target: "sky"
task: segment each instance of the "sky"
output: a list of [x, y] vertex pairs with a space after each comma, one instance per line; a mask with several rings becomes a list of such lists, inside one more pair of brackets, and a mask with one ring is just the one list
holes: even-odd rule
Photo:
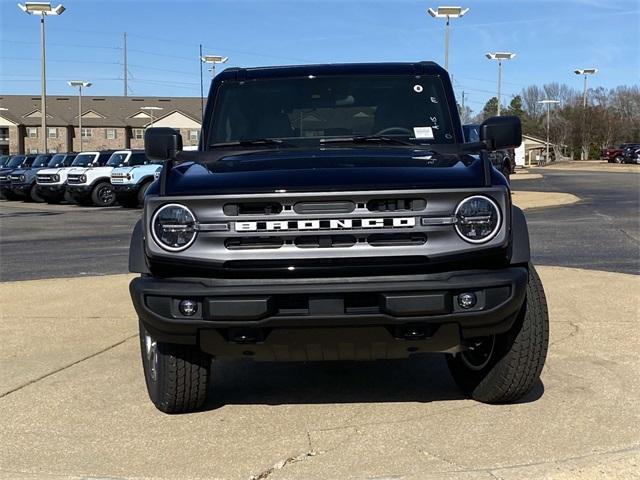
[[[205, 53], [229, 56], [228, 66], [256, 66], [293, 64], [432, 60], [444, 64], [444, 20], [430, 17], [426, 9], [440, 5], [432, 0], [423, 1], [221, 0], [215, 1], [161, 0], [61, 0], [67, 9], [62, 16], [46, 18], [47, 72], [47, 94], [68, 95], [73, 93], [65, 81], [76, 78], [94, 83], [87, 95], [123, 95], [123, 33], [128, 32], [129, 95], [139, 96], [198, 96], [200, 91], [199, 43]], [[590, 81], [590, 87], [640, 84], [640, 0], [462, 0], [458, 3], [447, 0], [442, 5], [458, 4], [471, 10], [462, 18], [451, 20], [449, 68], [459, 102], [464, 90], [466, 103], [476, 113], [496, 91], [497, 65], [483, 56], [490, 51], [514, 51], [517, 57], [503, 65], [503, 104], [527, 85], [561, 82], [581, 90], [583, 81], [572, 70], [595, 67], [600, 71]], [[19, 11], [15, 1], [0, 0], [0, 94], [40, 94], [40, 57], [38, 20]], [[204, 70], [205, 93], [211, 73]]]

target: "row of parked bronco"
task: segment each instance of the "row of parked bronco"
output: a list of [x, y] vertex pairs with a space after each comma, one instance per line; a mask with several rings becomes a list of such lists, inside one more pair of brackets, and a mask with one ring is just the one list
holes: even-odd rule
[[65, 200], [85, 206], [92, 205], [106, 207], [118, 203], [126, 207], [137, 207], [142, 204], [146, 190], [162, 167], [162, 163], [148, 160], [143, 151], [129, 150], [70, 153], [0, 156], [0, 195], [8, 200], [21, 200], [37, 202], [59, 203]]

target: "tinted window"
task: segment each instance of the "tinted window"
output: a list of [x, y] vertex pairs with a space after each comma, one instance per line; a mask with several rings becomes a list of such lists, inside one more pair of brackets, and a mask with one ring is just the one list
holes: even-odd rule
[[74, 154], [72, 155], [67, 155], [65, 159], [64, 160], [63, 165], [64, 167], [71, 166], [76, 157], [76, 155]]
[[393, 75], [381, 76], [355, 76], [312, 77], [241, 81], [225, 81], [218, 92], [213, 115], [213, 126], [208, 141], [209, 145], [220, 143], [263, 138], [309, 139], [361, 135], [381, 135], [397, 137], [419, 143], [454, 143], [454, 137], [443, 85], [438, 77]]
[[112, 154], [112, 152], [103, 152], [99, 154], [98, 163], [101, 166], [105, 166], [110, 158]]
[[479, 129], [479, 125], [463, 125], [463, 129], [465, 137], [465, 142], [469, 143], [478, 142], [480, 141]]
[[65, 158], [65, 154], [55, 154], [51, 159], [47, 165], [49, 168], [58, 167], [62, 166]]
[[38, 155], [32, 165], [35, 168], [48, 166], [47, 165], [51, 157], [50, 155]]
[[27, 167], [27, 168], [32, 166], [36, 158], [36, 156], [27, 156], [24, 161], [22, 165], [23, 167]]
[[4, 167], [8, 162], [10, 158], [11, 157], [7, 155], [5, 156], [0, 156], [0, 167]]
[[21, 155], [16, 155], [11, 158], [6, 167], [15, 168], [21, 165], [25, 158], [25, 156]]
[[140, 153], [133, 153], [130, 159], [129, 160], [129, 164], [130, 166], [141, 165], [148, 163], [148, 159], [144, 153], [138, 152]]

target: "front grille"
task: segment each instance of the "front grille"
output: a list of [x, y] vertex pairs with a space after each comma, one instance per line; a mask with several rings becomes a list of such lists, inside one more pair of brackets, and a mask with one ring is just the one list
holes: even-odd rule
[[503, 224], [499, 234], [486, 244], [476, 246], [465, 241], [456, 233], [454, 211], [461, 200], [471, 195], [484, 194], [492, 197], [504, 212], [508, 205], [507, 192], [502, 186], [488, 188], [391, 191], [313, 192], [183, 196], [151, 196], [145, 203], [145, 217], [151, 219], [162, 204], [177, 203], [186, 205], [196, 217], [197, 237], [190, 247], [178, 253], [166, 252], [148, 235], [148, 252], [152, 264], [170, 262], [202, 268], [227, 272], [274, 268], [273, 274], [307, 275], [303, 272], [323, 270], [338, 272], [343, 268], [377, 274], [378, 270], [404, 272], [408, 269], [419, 269], [447, 256], [461, 257], [478, 250], [503, 249], [508, 239], [509, 215], [503, 216]]
[[0, 175], [0, 181], [5, 181], [7, 180], [7, 176], [5, 175]]
[[67, 180], [68, 183], [71, 184], [79, 184], [83, 183], [80, 179], [81, 175], [77, 174], [69, 174]]
[[114, 184], [121, 184], [125, 182], [125, 180], [124, 176], [115, 176], [115, 175], [111, 177], [111, 183]]
[[10, 175], [9, 178], [11, 181], [18, 181], [20, 180], [20, 176], [18, 175]]
[[37, 175], [37, 183], [54, 183], [52, 176], [53, 175]]

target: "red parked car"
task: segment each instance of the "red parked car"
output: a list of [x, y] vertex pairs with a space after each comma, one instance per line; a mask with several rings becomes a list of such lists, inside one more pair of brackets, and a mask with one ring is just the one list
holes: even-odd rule
[[614, 147], [609, 147], [602, 150], [602, 159], [606, 160], [610, 163], [619, 163], [619, 164], [624, 162], [624, 156], [623, 151], [627, 146], [634, 145], [629, 143], [625, 143], [616, 148]]

